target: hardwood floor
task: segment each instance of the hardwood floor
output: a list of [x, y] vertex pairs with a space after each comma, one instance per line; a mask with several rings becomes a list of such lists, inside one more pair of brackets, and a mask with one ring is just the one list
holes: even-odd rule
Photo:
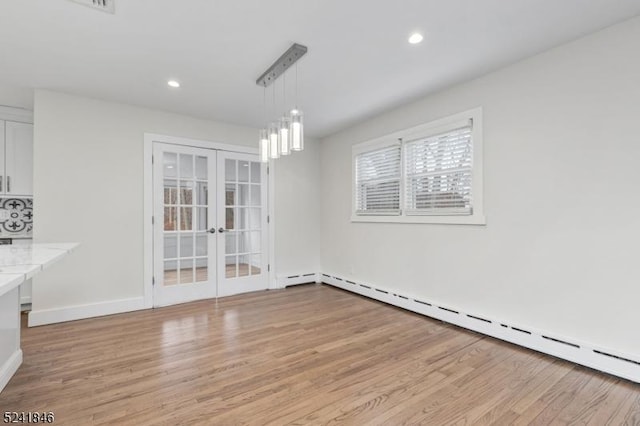
[[25, 362], [0, 396], [0, 411], [54, 411], [57, 425], [113, 424], [117, 425], [176, 424], [226, 425], [231, 424], [372, 424], [383, 425], [410, 424], [540, 424], [640, 425], [640, 385], [619, 379], [326, 286], [308, 285], [283, 290], [262, 292], [165, 308], [22, 330]]

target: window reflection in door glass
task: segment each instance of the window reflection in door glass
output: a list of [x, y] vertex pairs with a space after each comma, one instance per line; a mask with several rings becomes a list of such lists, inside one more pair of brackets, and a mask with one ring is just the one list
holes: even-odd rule
[[247, 161], [239, 161], [238, 164], [238, 182], [249, 182], [249, 162]]
[[170, 261], [164, 261], [164, 272], [163, 283], [165, 286], [169, 286], [177, 284], [178, 280], [177, 261], [174, 260]]
[[194, 160], [192, 155], [184, 154], [180, 154], [180, 168], [179, 173], [181, 178], [190, 179], [194, 178], [194, 169], [193, 162]]
[[201, 259], [197, 259], [195, 260], [196, 266], [195, 272], [196, 282], [204, 282], [208, 281], [208, 270], [207, 261], [206, 257]]
[[193, 208], [189, 207], [180, 207], [180, 230], [193, 230]]
[[225, 256], [225, 277], [228, 278], [233, 278], [237, 276], [237, 256], [233, 255], [235, 256]]
[[177, 224], [178, 220], [177, 215], [177, 207], [164, 207], [164, 231], [175, 231], [177, 228]]
[[180, 181], [180, 204], [185, 205], [193, 205], [193, 182], [189, 181]]
[[261, 255], [259, 254], [255, 254], [251, 256], [251, 275], [259, 275], [261, 272]]
[[194, 282], [194, 273], [193, 268], [194, 264], [193, 259], [180, 259], [180, 284], [189, 284]]
[[163, 176], [168, 177], [177, 177], [177, 153], [172, 153], [164, 152], [163, 155]]
[[242, 277], [243, 276], [248, 276], [250, 272], [250, 256], [248, 255], [240, 255], [242, 256], [238, 256], [238, 276]]
[[178, 204], [177, 198], [178, 200], [177, 193], [177, 181], [173, 180], [165, 179], [164, 182], [164, 204]]
[[208, 170], [207, 157], [197, 156], [196, 159], [196, 178], [201, 180], [205, 180], [208, 179]]
[[261, 163], [257, 162], [251, 162], [251, 182], [254, 183], [260, 183], [261, 181]]
[[180, 258], [191, 257], [194, 255], [193, 246], [194, 248], [194, 239], [193, 235], [189, 233], [190, 234], [180, 234]]
[[236, 160], [226, 159], [225, 162], [225, 180], [228, 182], [236, 182], [236, 165], [237, 161]]
[[177, 234], [164, 234], [164, 259], [173, 259], [177, 258]]
[[201, 207], [196, 209], [197, 211], [197, 230], [200, 231], [204, 231], [208, 229], [208, 219], [207, 217], [208, 213], [208, 209], [205, 207]]

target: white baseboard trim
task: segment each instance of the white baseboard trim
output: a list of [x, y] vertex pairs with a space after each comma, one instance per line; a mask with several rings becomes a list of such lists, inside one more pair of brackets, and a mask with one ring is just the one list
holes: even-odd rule
[[640, 384], [640, 356], [626, 354], [560, 336], [556, 333], [537, 330], [530, 327], [521, 327], [507, 321], [502, 321], [461, 311], [453, 307], [431, 302], [422, 298], [417, 298], [378, 286], [373, 286], [365, 283], [348, 280], [331, 274], [321, 273], [321, 282], [395, 306], [487, 335], [604, 372], [635, 382]]
[[118, 300], [58, 308], [41, 310], [33, 310], [29, 312], [28, 321], [28, 326], [30, 327], [50, 324], [115, 314], [140, 310], [148, 309], [143, 296], [138, 298], [122, 299]]
[[23, 353], [21, 349], [17, 349], [9, 358], [0, 368], [0, 392], [2, 391], [16, 372], [22, 363], [23, 359]]
[[28, 304], [32, 303], [31, 296], [21, 296], [20, 301], [21, 305]]
[[277, 275], [277, 284], [278, 288], [283, 288], [295, 285], [313, 283], [319, 283], [321, 282], [319, 273], [314, 272], [312, 273], [297, 274], [285, 275]]

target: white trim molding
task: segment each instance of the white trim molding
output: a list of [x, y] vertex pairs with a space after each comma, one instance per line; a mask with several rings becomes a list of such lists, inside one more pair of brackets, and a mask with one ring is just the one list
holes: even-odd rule
[[33, 111], [26, 109], [0, 105], [0, 120], [2, 120], [32, 124], [34, 120]]
[[216, 142], [165, 135], [149, 133], [144, 133], [144, 139], [145, 143], [159, 142], [177, 145], [219, 150], [252, 154], [258, 154], [258, 147], [253, 147]]
[[147, 309], [144, 296], [143, 297], [133, 298], [71, 306], [60, 308], [30, 311], [28, 318], [28, 326], [31, 327], [97, 317], [141, 310]]
[[323, 283], [395, 306], [455, 325], [489, 336], [579, 364], [635, 382], [640, 384], [640, 357], [600, 347], [571, 338], [561, 336], [556, 333], [539, 330], [526, 326], [521, 326], [510, 322], [462, 311], [458, 308], [400, 293], [392, 289], [376, 286], [330, 274], [322, 273], [320, 277]]
[[11, 356], [0, 368], [0, 392], [2, 391], [16, 372], [22, 363], [23, 359], [23, 353], [21, 349], [17, 349]]

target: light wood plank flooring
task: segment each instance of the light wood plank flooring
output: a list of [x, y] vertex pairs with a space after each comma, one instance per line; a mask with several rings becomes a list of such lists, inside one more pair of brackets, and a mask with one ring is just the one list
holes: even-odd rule
[[414, 424], [440, 425], [447, 424], [546, 424], [640, 425], [640, 386], [631, 383], [326, 286], [309, 285], [276, 291], [268, 291], [96, 319], [25, 329], [23, 334], [24, 364], [0, 396], [1, 411], [54, 411], [58, 425], [112, 424], [116, 425], [179, 424], [225, 425], [232, 424], [374, 424], [381, 425]]

